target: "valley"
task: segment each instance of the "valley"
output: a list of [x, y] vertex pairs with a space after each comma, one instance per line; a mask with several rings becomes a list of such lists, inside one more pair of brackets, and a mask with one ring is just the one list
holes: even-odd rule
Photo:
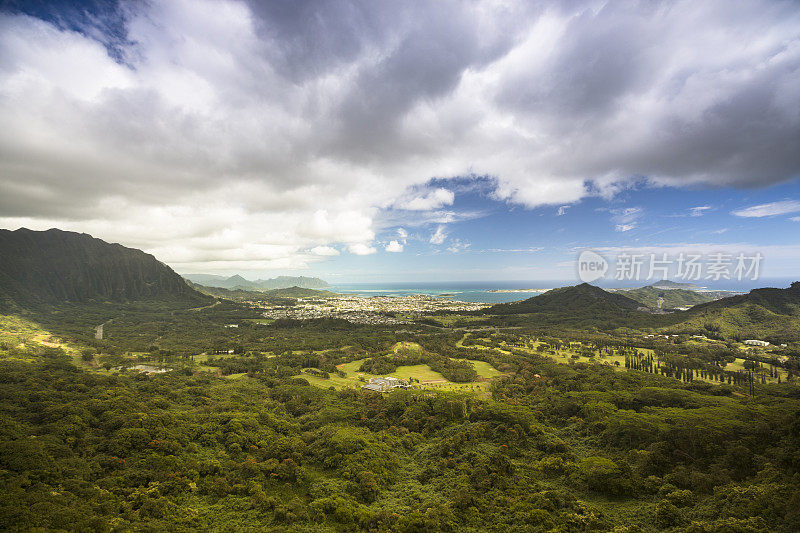
[[[246, 530], [345, 531], [623, 531], [644, 531], [796, 531], [800, 437], [800, 344], [798, 283], [786, 289], [762, 289], [663, 315], [642, 311], [643, 303], [587, 284], [561, 288], [505, 305], [473, 304], [426, 296], [361, 298], [290, 287], [279, 293], [171, 285], [157, 298], [151, 289], [134, 298], [109, 300], [104, 283], [82, 285], [82, 300], [61, 300], [23, 284], [3, 286], [4, 313], [0, 317], [0, 490], [0, 519], [14, 529], [71, 530]], [[82, 279], [99, 280], [100, 259], [84, 264]], [[65, 278], [57, 274], [47, 285], [72, 294]], [[372, 381], [402, 384], [382, 391], [368, 388]], [[171, 271], [151, 272], [154, 279], [171, 279]]]

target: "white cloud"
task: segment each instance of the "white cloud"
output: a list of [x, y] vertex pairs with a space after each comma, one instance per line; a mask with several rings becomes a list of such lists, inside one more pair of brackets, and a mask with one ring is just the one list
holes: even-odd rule
[[447, 237], [447, 234], [443, 225], [439, 225], [436, 230], [431, 236], [429, 240], [430, 244], [440, 245], [444, 242]]
[[404, 248], [403, 244], [400, 243], [396, 240], [392, 240], [387, 246], [386, 244], [385, 251], [387, 252], [391, 252], [396, 253], [403, 252]]
[[752, 206], [733, 211], [732, 214], [739, 217], [758, 218], [792, 213], [800, 211], [800, 201], [786, 200]]
[[790, 220], [794, 222], [800, 222], [800, 216], [798, 217], [791, 217]]
[[471, 245], [470, 243], [463, 241], [459, 239], [454, 239], [451, 243], [447, 250], [452, 253], [458, 253], [466, 251]]
[[400, 241], [404, 244], [405, 244], [408, 237], [408, 232], [403, 228], [398, 228], [397, 230], [397, 234]]
[[349, 249], [350, 253], [361, 256], [365, 255], [369, 255], [373, 254], [377, 252], [376, 248], [367, 244], [361, 243], [350, 244]]
[[703, 215], [705, 211], [713, 209], [712, 208], [712, 207], [708, 205], [703, 205], [705, 206], [700, 206], [694, 207], [689, 209], [689, 216], [694, 217], [699, 217]]
[[560, 206], [557, 211], [557, 216], [563, 216], [566, 212], [566, 210], [571, 206], [567, 205], [562, 205], [564, 206]]
[[[800, 89], [799, 11], [790, 3], [754, 0], [731, 11], [728, 1], [678, 2], [672, 9], [653, 9], [649, 4], [492, 2], [362, 3], [347, 11], [323, 2], [300, 9], [281, 9], [276, 3], [221, 0], [126, 2], [125, 37], [116, 45], [124, 65], [106, 52], [99, 27], [74, 32], [25, 15], [0, 14], [0, 207], [5, 227], [48, 225], [78, 230], [146, 249], [168, 263], [213, 270], [234, 260], [241, 269], [303, 268], [328, 256], [308, 251], [338, 243], [370, 251], [386, 210], [416, 210], [406, 227], [450, 223], [465, 215], [449, 209], [456, 194], [446, 187], [424, 188], [431, 179], [473, 175], [495, 177], [493, 197], [529, 206], [567, 206], [587, 196], [610, 197], [639, 176], [661, 185], [759, 186], [785, 181], [800, 174], [798, 93]], [[616, 221], [622, 229], [637, 222]]]
[[335, 248], [330, 246], [316, 246], [310, 250], [311, 253], [318, 256], [322, 256], [327, 257], [340, 255], [340, 251]]
[[422, 196], [418, 196], [408, 199], [402, 200], [397, 207], [408, 210], [421, 211], [426, 211], [440, 209], [445, 206], [449, 206], [453, 204], [455, 195], [452, 191], [444, 188], [438, 188]]
[[498, 249], [496, 248], [487, 250], [490, 252], [497, 253], [534, 253], [542, 250], [542, 247], [529, 247], [531, 248], [511, 249]]
[[615, 227], [615, 231], [620, 232], [626, 232], [636, 228], [637, 222], [644, 214], [643, 208], [639, 207], [629, 207], [610, 210], [612, 214], [612, 221], [616, 223]]

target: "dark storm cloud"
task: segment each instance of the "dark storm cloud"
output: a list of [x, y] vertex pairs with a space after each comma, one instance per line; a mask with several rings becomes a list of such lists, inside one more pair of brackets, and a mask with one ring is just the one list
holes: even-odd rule
[[456, 190], [439, 191], [435, 182], [414, 196], [432, 178], [479, 176], [493, 187], [492, 196], [527, 206], [568, 205], [588, 195], [610, 196], [634, 179], [672, 185], [758, 187], [793, 179], [800, 174], [800, 13], [797, 2], [747, 1], [733, 7], [727, 2], [454, 2], [173, 0], [111, 4], [89, 2], [78, 8], [48, 4], [46, 12], [12, 5], [0, 14], [0, 217], [2, 225], [68, 223], [165, 246], [165, 255], [202, 263], [202, 249], [253, 260], [308, 261], [303, 249], [337, 243], [367, 254], [382, 223], [379, 212], [396, 206], [431, 207], [430, 221]]

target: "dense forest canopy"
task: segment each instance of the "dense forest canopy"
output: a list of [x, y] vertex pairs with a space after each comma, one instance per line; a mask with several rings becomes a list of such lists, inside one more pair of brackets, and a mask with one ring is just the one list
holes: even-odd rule
[[[213, 299], [200, 294], [151, 257], [83, 236], [69, 236], [83, 252], [99, 247], [73, 277], [67, 263], [32, 271], [31, 277], [3, 288], [14, 304], [0, 319], [0, 525], [11, 531], [439, 531], [792, 532], [800, 530], [800, 350], [793, 328], [797, 316], [798, 285], [720, 300], [681, 314], [655, 315], [642, 311], [640, 302], [587, 285], [556, 290], [531, 299], [474, 312], [389, 317], [394, 321], [362, 325], [338, 318], [264, 320], [260, 304], [249, 291], [219, 289]], [[373, 393], [363, 387], [369, 379], [380, 376], [400, 377], [408, 388]], [[755, 347], [740, 342], [749, 329], [775, 343]], [[273, 297], [290, 306], [308, 290], [291, 289]], [[119, 253], [122, 267], [115, 275], [94, 275]]]

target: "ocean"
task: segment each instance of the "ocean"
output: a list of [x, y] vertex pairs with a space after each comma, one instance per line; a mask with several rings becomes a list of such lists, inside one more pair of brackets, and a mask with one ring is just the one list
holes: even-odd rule
[[[340, 283], [332, 285], [328, 290], [344, 294], [352, 294], [365, 297], [378, 296], [404, 296], [420, 294], [468, 302], [491, 303], [500, 303], [523, 300], [540, 294], [549, 289], [579, 284], [580, 280], [558, 280], [540, 281], [486, 281], [464, 282], [400, 282], [368, 283]], [[712, 290], [725, 290], [737, 292], [747, 292], [753, 288], [766, 287], [774, 287], [783, 288], [788, 287], [793, 280], [788, 278], [767, 278], [753, 281], [721, 280], [717, 282], [703, 281], [694, 282], [699, 286]], [[597, 284], [604, 288], [631, 288], [645, 286], [655, 281], [636, 282], [611, 280]], [[527, 292], [526, 288], [537, 292]]]

